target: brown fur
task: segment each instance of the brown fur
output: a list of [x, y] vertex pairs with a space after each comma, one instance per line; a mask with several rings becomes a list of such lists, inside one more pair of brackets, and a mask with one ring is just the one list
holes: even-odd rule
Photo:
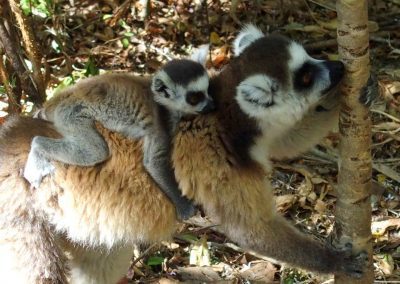
[[[155, 242], [170, 238], [175, 229], [175, 209], [166, 197], [155, 185], [142, 166], [142, 143], [127, 140], [116, 134], [104, 132], [112, 154], [110, 159], [105, 163], [95, 167], [83, 168], [58, 164], [54, 179], [46, 178], [39, 190], [30, 190], [29, 185], [21, 176], [32, 138], [37, 135], [56, 136], [50, 124], [40, 120], [28, 118], [10, 120], [2, 131], [0, 142], [0, 158], [1, 162], [0, 173], [0, 240], [8, 246], [1, 246], [3, 262], [10, 265], [0, 267], [3, 276], [23, 274], [21, 282], [16, 281], [12, 283], [47, 283], [43, 272], [47, 270], [53, 279], [50, 283], [65, 283], [65, 270], [64, 256], [53, 242], [56, 237], [54, 230], [50, 231], [49, 222], [56, 226], [61, 219], [68, 223], [63, 228], [70, 231], [66, 235], [75, 241], [73, 247], [66, 239], [62, 243], [67, 247], [72, 248], [79, 244], [107, 251], [115, 247], [144, 242]], [[78, 266], [82, 265], [80, 259], [84, 259], [82, 251], [72, 250], [68, 251], [76, 261]], [[116, 277], [115, 281], [123, 274], [127, 267], [131, 251], [129, 247], [124, 249], [129, 253], [124, 266], [118, 268], [120, 273]], [[60, 231], [56, 236], [63, 238], [65, 231]], [[4, 251], [9, 246], [15, 253]], [[16, 268], [12, 271], [6, 270], [12, 265]], [[11, 260], [9, 256], [14, 254], [16, 259]]]
[[[27, 250], [42, 250], [44, 254], [53, 255], [52, 263], [57, 266], [46, 267], [50, 256], [43, 260], [35, 257], [28, 252], [24, 255], [20, 249], [18, 255], [23, 259], [14, 261], [17, 268], [26, 265], [36, 277], [27, 276], [27, 283], [46, 283], [43, 271], [50, 269], [53, 279], [65, 279], [65, 261], [60, 249], [66, 249], [73, 283], [113, 283], [122, 275], [129, 259], [132, 243], [153, 242], [170, 238], [175, 228], [176, 219], [174, 208], [164, 195], [154, 184], [142, 166], [142, 142], [125, 139], [119, 135], [100, 128], [111, 151], [111, 159], [94, 167], [83, 168], [57, 164], [55, 175], [45, 179], [39, 189], [32, 191], [20, 175], [24, 165], [30, 142], [33, 136], [45, 133], [55, 134], [51, 126], [41, 121], [27, 118], [19, 119], [8, 124], [1, 135], [0, 144], [0, 208], [4, 208], [0, 215], [2, 248], [11, 245]], [[218, 220], [222, 229], [229, 237], [243, 246], [279, 260], [301, 267], [322, 272], [344, 272], [354, 261], [343, 254], [333, 250], [302, 234], [276, 213], [271, 189], [262, 166], [249, 159], [244, 163], [242, 158], [246, 156], [246, 148], [258, 133], [253, 121], [245, 116], [237, 107], [233, 99], [235, 88], [245, 75], [239, 70], [244, 63], [237, 59], [211, 83], [212, 94], [216, 96], [220, 111], [215, 114], [206, 115], [182, 122], [174, 139], [173, 161], [176, 177], [184, 194], [205, 208], [205, 212]], [[284, 61], [284, 53], [265, 55], [263, 49], [258, 55], [255, 68], [260, 71], [264, 65], [276, 70], [267, 63]], [[32, 209], [33, 217], [40, 216], [46, 230], [35, 228], [30, 231], [23, 230], [30, 224], [24, 213]], [[19, 220], [11, 231], [6, 228], [8, 219]], [[10, 199], [20, 206], [7, 207]], [[57, 239], [57, 247], [48, 239]], [[15, 275], [4, 270], [1, 275]], [[65, 280], [54, 280], [56, 284]]]

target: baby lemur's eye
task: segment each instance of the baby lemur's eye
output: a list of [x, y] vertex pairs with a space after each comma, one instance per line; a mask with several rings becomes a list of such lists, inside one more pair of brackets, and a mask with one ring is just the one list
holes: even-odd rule
[[203, 92], [197, 91], [199, 92], [188, 92], [186, 98], [186, 102], [191, 105], [196, 105], [205, 99], [205, 94]]
[[313, 82], [313, 78], [311, 72], [307, 72], [303, 74], [302, 78], [302, 82], [303, 86], [307, 87], [311, 86], [312, 82]]

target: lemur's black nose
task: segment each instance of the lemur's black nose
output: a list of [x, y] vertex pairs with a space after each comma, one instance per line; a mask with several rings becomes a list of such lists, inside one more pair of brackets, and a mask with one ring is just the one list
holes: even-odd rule
[[344, 65], [341, 61], [326, 61], [323, 63], [328, 70], [329, 72], [330, 83], [329, 87], [322, 92], [325, 93], [329, 91], [339, 83], [343, 77], [344, 73], [345, 70]]
[[200, 112], [202, 114], [208, 113], [216, 109], [216, 106], [213, 100], [208, 100], [207, 104], [206, 104]]
[[332, 84], [337, 84], [343, 78], [344, 72], [344, 64], [340, 61], [327, 61], [324, 63], [327, 68], [328, 68], [329, 72], [330, 80]]

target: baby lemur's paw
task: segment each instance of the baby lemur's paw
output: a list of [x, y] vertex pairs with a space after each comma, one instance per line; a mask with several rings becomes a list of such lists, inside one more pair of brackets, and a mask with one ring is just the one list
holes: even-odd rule
[[339, 272], [357, 278], [361, 278], [368, 263], [368, 255], [365, 251], [359, 252], [361, 253], [354, 254], [352, 250], [352, 244], [347, 242], [343, 248], [338, 250], [339, 255], [342, 260], [337, 262], [339, 266], [338, 268]]
[[55, 169], [53, 165], [46, 159], [40, 155], [39, 155], [33, 151], [32, 150], [29, 154], [25, 167], [24, 171], [23, 176], [28, 180], [32, 187], [37, 188], [38, 188], [43, 178], [44, 177], [54, 172]]
[[176, 207], [177, 212], [177, 216], [179, 220], [184, 220], [188, 219], [193, 216], [194, 216], [197, 211], [197, 210], [196, 206], [189, 200], [190, 199], [184, 198], [182, 202], [178, 205]]
[[360, 94], [359, 101], [366, 106], [369, 107], [376, 101], [379, 96], [379, 87], [378, 80], [376, 76], [376, 75], [371, 73], [371, 74], [367, 82], [367, 85], [362, 88]]

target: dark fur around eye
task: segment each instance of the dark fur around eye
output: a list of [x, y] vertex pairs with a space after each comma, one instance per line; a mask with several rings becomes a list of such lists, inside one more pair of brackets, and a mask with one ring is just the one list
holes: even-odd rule
[[205, 99], [205, 94], [202, 92], [188, 92], [186, 98], [186, 102], [191, 105], [194, 106], [201, 102]]
[[164, 97], [169, 98], [170, 96], [168, 92], [167, 93], [167, 88], [162, 80], [158, 79], [157, 79], [154, 84], [155, 88], [156, 91], [160, 93], [163, 93]]
[[311, 87], [318, 76], [320, 71], [319, 67], [314, 64], [307, 62], [305, 63], [304, 63], [302, 67], [295, 72], [294, 80], [293, 84], [296, 91], [303, 91]]

